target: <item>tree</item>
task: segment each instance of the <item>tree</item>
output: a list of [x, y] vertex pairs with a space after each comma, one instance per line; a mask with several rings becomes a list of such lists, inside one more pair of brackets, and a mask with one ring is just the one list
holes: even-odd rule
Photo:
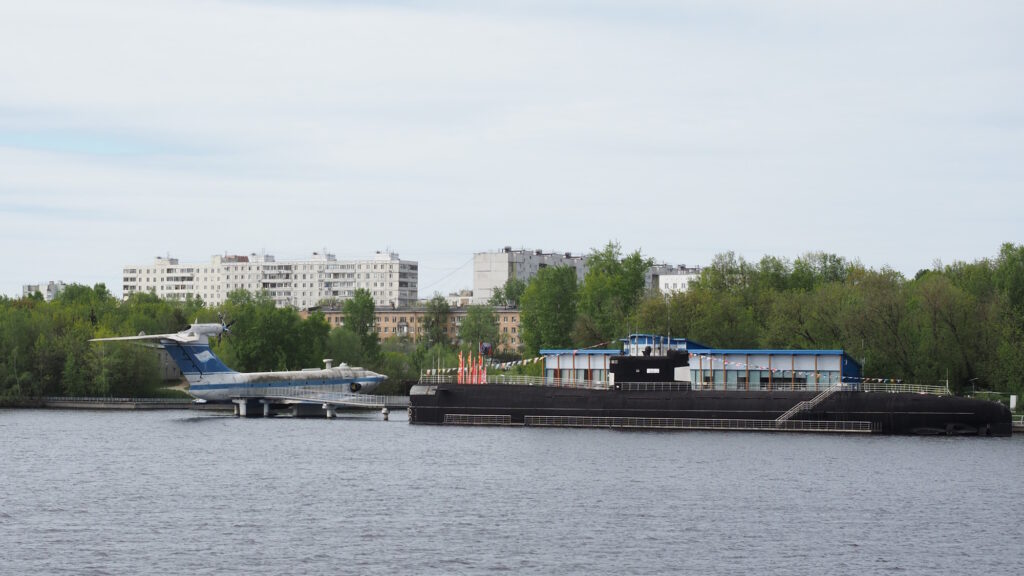
[[905, 288], [905, 279], [897, 272], [885, 268], [880, 271], [869, 271], [858, 278], [857, 289], [850, 301], [853, 311], [849, 318], [847, 342], [863, 342], [861, 353], [871, 363], [864, 370], [885, 377], [907, 379], [914, 371], [914, 348], [915, 326], [913, 315], [914, 311], [910, 305]]
[[328, 339], [327, 352], [327, 356], [333, 359], [338, 363], [345, 363], [355, 366], [364, 366], [366, 363], [364, 356], [363, 346], [361, 338], [346, 326], [341, 326], [331, 330]]
[[579, 319], [576, 323], [574, 332], [576, 344], [589, 345], [612, 341], [624, 335], [628, 331], [626, 319], [635, 311], [644, 293], [646, 274], [654, 260], [644, 257], [637, 251], [622, 259], [618, 243], [610, 242], [601, 250], [592, 252], [588, 258], [588, 270], [582, 287], [579, 291]]
[[318, 366], [324, 358], [328, 358], [330, 327], [323, 313], [318, 311], [312, 313], [300, 324], [298, 337], [303, 343], [300, 353], [301, 366], [308, 367]]
[[138, 396], [155, 389], [160, 383], [158, 357], [150, 349], [135, 345], [116, 345], [104, 348], [102, 352], [101, 368], [102, 376], [98, 375], [102, 385], [94, 384], [97, 393], [102, 395], [125, 396]]
[[1024, 245], [1019, 246], [1009, 243], [1004, 243], [1001, 248], [999, 256], [996, 262], [993, 281], [996, 287], [1006, 299], [1010, 308], [1024, 317]]
[[465, 317], [460, 328], [459, 336], [462, 344], [476, 348], [481, 343], [488, 343], [497, 348], [499, 340], [498, 320], [493, 308], [489, 306], [482, 306], [469, 306]]
[[447, 346], [449, 342], [447, 330], [448, 326], [448, 319], [450, 312], [450, 306], [443, 296], [436, 294], [427, 304], [424, 319], [424, 335], [425, 341], [428, 347], [439, 345]]
[[367, 289], [356, 289], [352, 299], [345, 301], [343, 307], [345, 327], [360, 337], [364, 358], [369, 362], [373, 362], [376, 358], [379, 351], [379, 337], [374, 328], [375, 305], [372, 296]]
[[[304, 321], [293, 308], [278, 308], [272, 299], [264, 292], [254, 296], [243, 289], [230, 294], [221, 309], [225, 317], [234, 321], [230, 336], [212, 344], [215, 351], [227, 365], [237, 370], [254, 372], [296, 369], [319, 366], [322, 354], [326, 347], [326, 333], [322, 326], [306, 332], [303, 327]], [[325, 324], [322, 318], [314, 318], [311, 322]]]
[[522, 295], [526, 289], [527, 283], [515, 277], [508, 278], [503, 286], [495, 289], [488, 303], [492, 306], [499, 307], [518, 308]]
[[693, 319], [685, 333], [686, 337], [707, 345], [730, 348], [756, 348], [761, 329], [755, 319], [754, 310], [746, 305], [741, 294], [732, 292], [714, 293], [704, 290], [698, 290], [688, 295], [689, 303], [693, 310]]
[[525, 348], [529, 353], [536, 354], [543, 348], [569, 347], [572, 343], [570, 335], [576, 318], [577, 292], [577, 282], [576, 269], [569, 267], [559, 266], [540, 269], [530, 282], [521, 299], [521, 335]]
[[414, 382], [419, 378], [421, 356], [416, 352], [421, 348], [408, 341], [401, 341], [390, 339], [382, 343], [381, 352], [378, 363], [373, 369], [387, 376], [387, 380], [378, 390], [378, 394], [404, 394], [408, 393], [407, 383]]

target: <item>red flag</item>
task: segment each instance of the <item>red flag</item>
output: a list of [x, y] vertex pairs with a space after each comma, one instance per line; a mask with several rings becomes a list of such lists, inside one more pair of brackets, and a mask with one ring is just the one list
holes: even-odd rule
[[463, 379], [464, 363], [462, 351], [460, 349], [459, 356], [459, 368], [457, 376], [457, 383], [459, 384], [463, 383]]

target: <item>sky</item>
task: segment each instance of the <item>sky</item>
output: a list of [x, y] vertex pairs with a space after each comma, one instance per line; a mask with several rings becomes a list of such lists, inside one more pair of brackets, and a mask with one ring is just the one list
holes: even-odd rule
[[765, 255], [794, 258], [811, 251], [831, 252], [873, 268], [890, 267], [909, 275], [935, 264], [994, 257], [1004, 242], [1024, 243], [1024, 3], [1013, 1], [764, 1], [552, 0], [536, 1], [124, 0], [0, 0], [0, 293], [19, 297], [22, 284], [56, 281], [106, 285], [120, 295], [122, 267], [170, 255], [184, 262], [208, 262], [212, 255], [263, 253], [294, 260], [325, 250], [348, 260], [388, 249], [420, 264], [420, 297], [472, 287], [472, 253], [510, 247], [585, 254], [610, 242], [670, 264], [703, 265], [727, 250], [755, 262]]

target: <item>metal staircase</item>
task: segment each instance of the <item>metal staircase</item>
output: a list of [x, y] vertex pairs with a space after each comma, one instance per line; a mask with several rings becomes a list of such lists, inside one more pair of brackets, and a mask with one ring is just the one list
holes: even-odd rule
[[843, 383], [836, 383], [822, 391], [810, 400], [803, 401], [799, 402], [775, 420], [775, 422], [780, 424], [788, 421], [797, 414], [803, 411], [812, 409], [833, 394], [843, 388]]

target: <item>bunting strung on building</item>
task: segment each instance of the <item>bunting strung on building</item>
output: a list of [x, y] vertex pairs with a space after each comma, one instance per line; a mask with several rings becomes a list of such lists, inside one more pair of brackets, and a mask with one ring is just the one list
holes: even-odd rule
[[518, 366], [523, 366], [536, 363], [544, 360], [544, 357], [537, 357], [535, 358], [491, 364], [494, 369], [505, 370]]
[[491, 369], [502, 370], [507, 370], [519, 366], [523, 366], [543, 361], [545, 357], [540, 357], [499, 363], [489, 362], [484, 358], [478, 356], [476, 360], [470, 360], [471, 355], [463, 356], [460, 351], [459, 360], [459, 366], [447, 368], [434, 368], [425, 370], [426, 375], [441, 375], [454, 374], [458, 375], [458, 383], [469, 383], [470, 375], [471, 370], [482, 378], [486, 378], [488, 365]]

